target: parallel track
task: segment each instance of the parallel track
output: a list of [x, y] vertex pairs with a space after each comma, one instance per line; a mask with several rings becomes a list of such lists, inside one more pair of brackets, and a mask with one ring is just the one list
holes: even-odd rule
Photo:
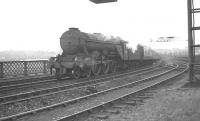
[[[99, 78], [90, 80], [91, 81], [87, 81], [87, 79], [79, 79], [79, 81], [71, 83], [67, 83], [63, 85], [59, 86], [56, 86], [49, 88], [50, 87], [46, 88], [37, 90], [21, 93], [14, 94], [12, 95], [8, 95], [0, 97], [0, 105], [4, 104], [13, 103], [17, 101], [21, 101], [30, 99], [35, 98], [39, 97], [37, 96], [42, 96], [42, 95], [44, 96], [50, 93], [51, 94], [56, 92], [60, 92], [64, 90], [76, 87], [78, 87], [86, 85], [93, 84], [99, 82], [108, 80], [112, 78], [116, 78], [117, 77], [116, 74], [109, 74], [111, 75], [107, 75], [99, 76]], [[158, 65], [157, 66], [144, 69], [139, 70], [132, 72], [133, 71], [129, 72], [133, 74], [139, 73], [143, 71], [147, 71], [157, 67]]]
[[[91, 97], [95, 95], [101, 94], [107, 92], [118, 89], [119, 88], [121, 88], [125, 85], [118, 87], [117, 87], [110, 89], [100, 92], [99, 92], [85, 96], [78, 98], [67, 101], [60, 103], [49, 106], [42, 108], [31, 111], [26, 112], [18, 114], [11, 116], [1, 118], [0, 120], [9, 120], [13, 118], [18, 117], [32, 113], [48, 109], [52, 109], [53, 108], [64, 104], [65, 105], [67, 104], [65, 103], [75, 102], [73, 101], [77, 102], [75, 101], [80, 100]], [[139, 82], [143, 81], [145, 80], [141, 80], [139, 81], [134, 82], [131, 84], [134, 84], [135, 82], [135, 84]], [[166, 73], [163, 73], [155, 76], [160, 76]], [[170, 69], [172, 70], [165, 72], [168, 73], [173, 70], [175, 69]], [[157, 78], [153, 76], [152, 76], [153, 77], [149, 78], [147, 79]], [[118, 76], [120, 77], [119, 74]], [[123, 76], [122, 78], [124, 78]], [[126, 85], [127, 87], [127, 84]]]
[[[76, 111], [75, 111], [76, 109], [72, 111], [72, 110], [66, 114], [66, 112], [64, 112], [66, 115], [62, 117], [59, 117], [55, 120], [53, 121], [63, 121], [72, 119], [74, 118], [75, 120], [77, 116], [85, 112], [87, 112], [91, 110], [96, 109], [99, 107], [104, 106], [111, 103], [114, 104], [115, 101], [122, 100], [122, 99], [127, 97], [131, 95], [138, 94], [136, 93], [141, 92], [145, 90], [150, 89], [154, 87], [167, 81], [177, 77], [184, 73], [188, 69], [188, 65], [187, 67], [176, 67], [176, 68], [169, 71], [166, 73], [170, 73], [173, 71], [177, 71], [177, 73], [170, 76], [164, 77], [164, 78], [160, 80], [161, 79], [155, 79], [158, 77], [164, 75], [164, 73], [160, 75], [161, 74], [144, 79], [140, 80], [136, 82], [125, 85], [116, 88], [119, 89], [121, 88], [124, 91], [122, 95], [118, 92], [117, 92], [118, 90], [115, 92], [112, 93], [116, 93], [117, 96], [112, 98], [112, 99], [105, 100], [101, 100], [100, 103], [98, 101], [93, 103], [94, 102], [89, 101], [90, 102], [92, 102], [85, 107], [84, 106], [80, 108]], [[136, 99], [132, 99], [133, 102], [126, 102], [124, 103], [130, 104], [137, 103], [138, 100], [142, 100], [137, 98]], [[142, 96], [138, 98], [143, 98], [146, 96]], [[108, 94], [109, 92], [111, 90], [108, 90]], [[88, 100], [89, 100], [88, 96], [87, 99]], [[104, 91], [103, 93], [105, 93]], [[94, 99], [92, 100], [94, 101]], [[124, 87], [124, 90], [123, 89]]]
[[[33, 88], [33, 86], [37, 86], [38, 84], [38, 86], [46, 84], [54, 83], [58, 83], [58, 81], [54, 76], [50, 75], [49, 76], [45, 76], [33, 77], [27, 77], [16, 79], [10, 79], [12, 80], [6, 79], [0, 80], [0, 92], [6, 92], [18, 89], [28, 88], [30, 88], [28, 87]], [[69, 81], [73, 81], [75, 80], [68, 78], [70, 77], [66, 77], [61, 80], [63, 81], [67, 79]], [[102, 74], [101, 76], [97, 76], [97, 78], [102, 77]], [[158, 65], [161, 63], [159, 62], [156, 64]], [[116, 72], [119, 73], [124, 73], [122, 72]], [[103, 75], [106, 76], [107, 76], [107, 75]], [[107, 74], [109, 75], [111, 74]]]
[[18, 78], [8, 78], [0, 80], [0, 88], [5, 86], [6, 87], [19, 84], [32, 83], [34, 81], [35, 82], [43, 80], [52, 79], [55, 77], [51, 75], [43, 75], [45, 76], [40, 75], [42, 76], [37, 76]]
[[[62, 86], [54, 87], [55, 88], [50, 88], [34, 91], [24, 93], [20, 94], [5, 96], [6, 97], [1, 97], [2, 101], [0, 102], [0, 106], [3, 105], [10, 104], [23, 101], [29, 100], [42, 97], [44, 96], [48, 96], [54, 94], [60, 93], [70, 89], [73, 88], [78, 88], [91, 85], [94, 84], [105, 82], [110, 80], [108, 79], [117, 78], [118, 76], [112, 76], [110, 75], [109, 77], [101, 78], [88, 81], [75, 83]], [[152, 70], [157, 70], [157, 68], [146, 68], [148, 69], [144, 69], [127, 73], [128, 74], [133, 74], [138, 75], [144, 73], [146, 72], [139, 73], [142, 71], [147, 71], [148, 73], [148, 70], [154, 71]], [[121, 74], [120, 77], [121, 75], [125, 76], [127, 74]]]
[[[1, 97], [1, 93], [4, 93], [5, 94], [10, 91], [20, 89], [22, 90], [34, 88], [35, 87], [36, 89], [38, 85], [39, 86], [47, 84], [49, 85], [50, 84], [55, 84], [60, 83], [66, 80], [69, 82], [74, 82], [75, 80], [68, 77], [63, 78], [61, 81], [58, 81], [58, 80], [53, 77], [55, 76], [47, 76], [49, 77], [44, 77], [32, 78], [16, 80], [8, 81], [9, 80], [1, 82], [0, 83], [0, 93], [1, 91], [0, 95]], [[101, 75], [96, 77], [96, 78], [100, 78], [105, 77], [111, 75], [112, 75], [112, 74], [108, 74], [106, 75]], [[87, 78], [83, 78], [83, 79], [76, 80], [79, 81], [79, 80], [81, 81], [88, 80]], [[123, 73], [123, 70], [122, 72], [119, 72], [113, 73], [114, 76], [114, 74]], [[126, 72], [125, 70], [124, 72]]]

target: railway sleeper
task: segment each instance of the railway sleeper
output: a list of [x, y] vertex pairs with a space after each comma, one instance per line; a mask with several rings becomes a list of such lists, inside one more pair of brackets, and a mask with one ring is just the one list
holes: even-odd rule
[[127, 100], [132, 101], [139, 102], [143, 102], [144, 104], [144, 99], [140, 98], [138, 98], [132, 97], [134, 98], [130, 98]]
[[131, 97], [142, 98], [150, 98], [154, 95], [150, 93], [142, 93], [144, 94], [139, 94]]
[[113, 108], [122, 109], [127, 107], [127, 105], [122, 103], [118, 104], [116, 104], [111, 107]]
[[123, 104], [130, 105], [134, 106], [138, 104], [138, 102], [134, 101], [127, 101], [123, 102]]
[[121, 112], [117, 109], [113, 108], [108, 108], [110, 109], [106, 109], [105, 112], [112, 114], [119, 114]]
[[104, 119], [104, 120], [109, 118], [109, 114], [95, 114], [93, 115], [90, 116], [97, 119]]
[[153, 96], [143, 95], [138, 95], [134, 97], [145, 99], [147, 99]]

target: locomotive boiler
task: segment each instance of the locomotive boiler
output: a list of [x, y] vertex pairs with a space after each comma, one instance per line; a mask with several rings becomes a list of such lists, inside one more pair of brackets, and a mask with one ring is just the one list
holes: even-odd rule
[[60, 38], [60, 45], [63, 51], [62, 54], [55, 57], [50, 58], [50, 65], [51, 69], [55, 69], [56, 71], [56, 78], [60, 78], [65, 75], [70, 76], [77, 79], [81, 77], [89, 77], [93, 75], [93, 76], [101, 74], [105, 74], [113, 72], [121, 68], [126, 68], [131, 67], [131, 64], [132, 60], [137, 60], [135, 59], [142, 60], [144, 57], [144, 49], [142, 46], [138, 45], [138, 50], [133, 53], [130, 48], [126, 47], [127, 42], [121, 39], [117, 38], [106, 39], [105, 37], [98, 33], [92, 34], [82, 32], [77, 28], [69, 28], [69, 30], [63, 33], [61, 37]]

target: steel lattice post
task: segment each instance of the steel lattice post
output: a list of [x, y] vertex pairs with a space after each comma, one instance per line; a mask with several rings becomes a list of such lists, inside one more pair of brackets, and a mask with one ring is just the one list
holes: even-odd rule
[[192, 34], [192, 14], [191, 10], [192, 12], [191, 2], [192, 2], [191, 0], [187, 0], [187, 7], [188, 11], [187, 9], [188, 15], [188, 52], [189, 66], [189, 80], [192, 81], [194, 77], [194, 72], [193, 68], [194, 69], [193, 67], [194, 65], [193, 66], [194, 62], [193, 64], [194, 60], [193, 47], [193, 42], [194, 44]]
[[3, 78], [4, 76], [3, 66], [3, 62], [0, 62], [0, 78]]
[[27, 76], [28, 75], [28, 71], [27, 64], [29, 62], [25, 61], [24, 62], [24, 76]]
[[43, 61], [43, 73], [46, 74], [47, 72], [47, 65], [46, 67], [47, 61]]

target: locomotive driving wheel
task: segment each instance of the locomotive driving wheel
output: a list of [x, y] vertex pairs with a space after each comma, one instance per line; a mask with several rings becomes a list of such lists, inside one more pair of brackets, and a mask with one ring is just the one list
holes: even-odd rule
[[72, 77], [75, 79], [79, 79], [81, 75], [81, 69], [77, 66], [73, 68], [72, 73]]
[[117, 71], [117, 64], [113, 62], [111, 65], [111, 72], [113, 73]]
[[96, 75], [100, 75], [101, 71], [101, 65], [99, 64], [94, 64], [92, 67], [92, 72], [96, 77]]
[[102, 66], [102, 70], [103, 74], [108, 74], [110, 70], [110, 63], [103, 63]]

